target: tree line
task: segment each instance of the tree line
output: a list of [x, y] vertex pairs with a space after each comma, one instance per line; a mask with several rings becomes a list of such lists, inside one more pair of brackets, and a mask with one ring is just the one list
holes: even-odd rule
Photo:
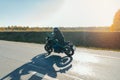
[[[17, 31], [19, 32], [20, 31], [37, 31], [35, 32], [39, 31], [37, 32], [43, 31], [41, 32], [46, 31], [52, 31], [53, 29], [53, 27], [36, 27], [22, 26], [9, 26], [7, 27], [0, 27], [0, 31], [2, 32], [6, 31], [10, 32], [8, 31], [14, 31], [12, 32]], [[62, 31], [69, 31], [71, 32], [74, 31], [72, 32], [77, 31], [109, 31], [109, 27], [60, 27], [58, 28]]]

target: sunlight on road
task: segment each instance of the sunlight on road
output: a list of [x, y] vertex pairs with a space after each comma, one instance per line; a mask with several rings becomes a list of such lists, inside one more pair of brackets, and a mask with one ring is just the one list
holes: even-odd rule
[[[74, 64], [73, 68], [71, 70], [78, 73], [78, 74], [83, 75], [94, 75], [93, 69], [92, 68], [90, 64], [88, 63], [96, 64], [100, 62], [100, 59], [98, 57], [94, 57], [96, 56], [89, 54], [91, 53], [80, 52], [76, 52], [74, 56], [73, 54], [73, 59], [74, 59], [76, 64]], [[76, 54], [77, 54], [77, 55], [76, 56]]]
[[76, 72], [81, 75], [91, 75], [92, 73], [92, 67], [91, 69], [88, 65], [88, 67], [83, 65], [75, 65], [72, 70], [72, 71]]
[[[91, 53], [80, 52], [76, 52], [75, 55], [73, 55], [74, 60], [77, 61], [84, 62], [85, 63], [89, 62], [90, 63], [98, 63], [100, 61], [98, 57], [95, 56], [90, 54]], [[77, 54], [77, 55], [76, 56], [76, 54]]]

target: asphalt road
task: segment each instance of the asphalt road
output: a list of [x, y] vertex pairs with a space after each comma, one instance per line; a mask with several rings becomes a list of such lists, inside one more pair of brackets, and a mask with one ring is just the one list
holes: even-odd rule
[[14, 42], [6, 41], [2, 41], [1, 39], [0, 44], [0, 79], [3, 80], [120, 80], [120, 52], [103, 50], [96, 50], [84, 48], [77, 48], [75, 53], [73, 56], [73, 58], [69, 58], [64, 55], [66, 54], [59, 54], [53, 53], [47, 57], [46, 52], [44, 49], [44, 45], [29, 43]]

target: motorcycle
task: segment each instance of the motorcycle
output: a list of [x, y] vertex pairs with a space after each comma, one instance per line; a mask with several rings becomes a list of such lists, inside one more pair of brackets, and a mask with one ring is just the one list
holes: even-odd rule
[[59, 44], [59, 43], [55, 38], [54, 40], [54, 35], [52, 34], [46, 38], [46, 43], [44, 47], [44, 48], [47, 52], [49, 56], [52, 52], [59, 53], [64, 53], [68, 56], [70, 57], [74, 54], [75, 48], [75, 46], [69, 41], [64, 43], [64, 45]]

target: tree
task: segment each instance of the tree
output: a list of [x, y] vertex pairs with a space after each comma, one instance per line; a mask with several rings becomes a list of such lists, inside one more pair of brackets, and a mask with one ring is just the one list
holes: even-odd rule
[[116, 13], [113, 20], [113, 23], [110, 28], [111, 31], [120, 31], [120, 8]]

